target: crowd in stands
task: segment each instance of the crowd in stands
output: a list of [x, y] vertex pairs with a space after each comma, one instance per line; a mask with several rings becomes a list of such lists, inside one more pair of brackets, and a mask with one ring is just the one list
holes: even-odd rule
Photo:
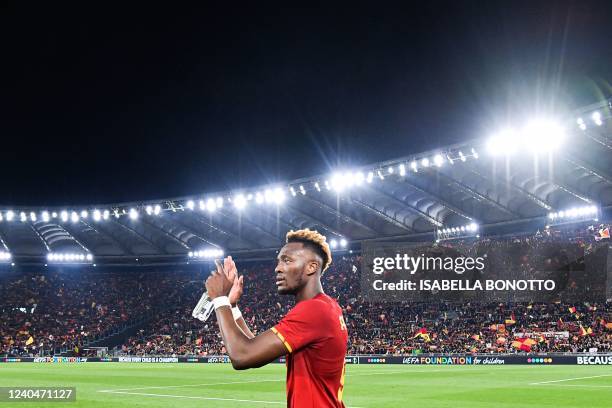
[[[60, 347], [69, 349], [82, 348], [92, 339], [141, 319], [147, 319], [119, 348], [119, 354], [139, 355], [206, 356], [226, 353], [213, 315], [205, 324], [193, 318], [190, 313], [203, 291], [203, 283], [208, 271], [183, 270], [152, 273], [119, 272], [80, 275], [73, 271], [4, 276], [0, 281], [0, 307], [3, 316], [0, 322], [0, 355], [47, 354]], [[368, 301], [360, 289], [361, 256], [346, 253], [335, 256], [333, 264], [322, 279], [325, 292], [338, 300], [343, 309], [349, 333], [349, 354], [406, 354], [418, 352], [470, 352], [487, 353], [542, 352], [612, 351], [612, 303], [550, 302], [542, 303], [520, 302], [405, 302], [385, 303]], [[507, 259], [496, 259], [496, 266], [509, 269], [520, 268], [527, 272], [560, 262], [558, 254], [551, 254], [549, 248], [560, 243], [567, 244], [562, 251], [563, 257], [573, 250], [589, 253], [597, 249], [598, 242], [590, 232], [545, 230], [529, 236], [515, 236], [487, 239], [443, 242], [438, 245], [467, 252], [509, 254]], [[239, 273], [245, 276], [245, 290], [239, 305], [247, 323], [254, 333], [261, 333], [280, 321], [293, 305], [291, 296], [279, 296], [276, 292], [273, 260], [267, 263], [238, 263]], [[530, 338], [527, 349], [516, 346], [516, 339]]]
[[0, 275], [0, 311], [2, 315], [0, 322], [0, 355], [51, 355], [55, 353], [69, 351], [80, 356], [85, 345], [91, 341], [118, 330], [150, 314], [154, 305], [154, 299], [158, 298], [165, 289], [173, 287], [170, 276], [159, 275], [153, 283], [145, 274], [131, 273], [82, 273], [78, 270], [71, 269], [64, 271], [57, 270], [38, 273], [7, 272]]

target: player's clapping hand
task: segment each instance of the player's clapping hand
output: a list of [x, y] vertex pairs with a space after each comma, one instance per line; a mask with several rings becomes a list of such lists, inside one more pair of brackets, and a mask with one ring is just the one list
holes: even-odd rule
[[206, 281], [205, 285], [208, 295], [212, 300], [220, 296], [228, 296], [233, 285], [233, 281], [229, 280], [226, 273], [222, 269], [218, 267], [216, 271], [211, 274]]
[[233, 284], [229, 294], [229, 300], [232, 306], [237, 306], [236, 305], [243, 293], [243, 276], [238, 276], [236, 265], [231, 256], [229, 256], [224, 259], [224, 269], [228, 280], [232, 282]]

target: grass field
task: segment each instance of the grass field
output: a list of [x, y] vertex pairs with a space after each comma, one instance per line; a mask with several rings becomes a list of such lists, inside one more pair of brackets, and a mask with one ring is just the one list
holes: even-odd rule
[[[612, 366], [435, 366], [367, 365], [348, 365], [344, 399], [347, 407], [538, 407], [612, 407]], [[66, 364], [0, 364], [0, 386], [72, 386], [77, 388], [77, 401], [70, 403], [12, 403], [0, 402], [0, 407], [97, 407], [274, 407], [285, 406], [285, 365], [270, 365], [261, 369], [236, 372], [229, 365], [193, 364], [164, 364], [100, 363]]]

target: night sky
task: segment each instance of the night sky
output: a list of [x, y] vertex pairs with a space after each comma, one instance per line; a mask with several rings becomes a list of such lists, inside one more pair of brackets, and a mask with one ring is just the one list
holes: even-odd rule
[[509, 2], [504, 3], [453, 1], [395, 10], [370, 1], [370, 7], [262, 8], [231, 3], [233, 8], [174, 9], [76, 8], [36, 8], [33, 4], [13, 5], [4, 1], [0, 7], [0, 205], [80, 205], [144, 200], [220, 191], [321, 174], [339, 166], [363, 165], [479, 137], [503, 123], [520, 120], [532, 113], [562, 113], [612, 95], [612, 2]]

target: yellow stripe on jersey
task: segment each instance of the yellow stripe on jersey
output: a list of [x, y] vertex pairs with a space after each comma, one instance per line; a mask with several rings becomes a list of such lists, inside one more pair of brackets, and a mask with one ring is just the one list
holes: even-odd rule
[[345, 365], [344, 363], [340, 381], [340, 386], [337, 393], [337, 398], [338, 402], [341, 402], [343, 397], [343, 391], [345, 379], [345, 373], [346, 363]]
[[272, 327], [271, 330], [274, 334], [276, 334], [281, 341], [282, 341], [289, 353], [292, 353], [292, 349], [288, 342], [287, 342], [282, 334], [274, 327]]

